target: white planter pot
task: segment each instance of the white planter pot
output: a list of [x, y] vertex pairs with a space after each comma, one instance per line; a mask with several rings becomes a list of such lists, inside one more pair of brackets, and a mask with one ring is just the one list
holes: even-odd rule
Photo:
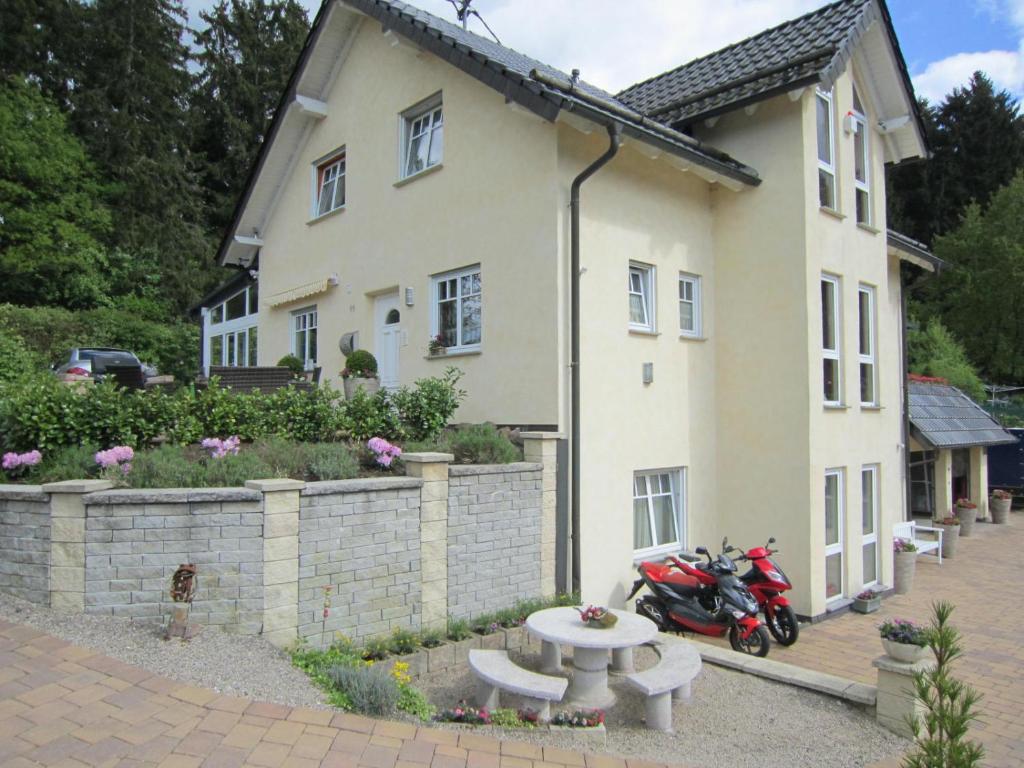
[[992, 497], [989, 502], [989, 508], [993, 524], [1004, 524], [1008, 522], [1008, 518], [1012, 502], [1011, 498], [1003, 499]]
[[966, 537], [972, 534], [977, 515], [977, 508], [968, 508], [956, 507], [956, 516], [961, 520], [960, 531], [960, 535]]
[[363, 389], [367, 394], [372, 395], [376, 393], [380, 387], [380, 383], [378, 378], [371, 378], [349, 377], [343, 379], [343, 384], [345, 396], [347, 400], [351, 400], [359, 389]]
[[928, 651], [928, 647], [923, 647], [915, 645], [895, 642], [884, 638], [881, 638], [883, 648], [888, 656], [898, 661], [905, 663], [914, 663], [924, 658]]
[[943, 558], [953, 558], [956, 553], [958, 539], [960, 534], [960, 525], [945, 525], [933, 521], [932, 525], [943, 532], [941, 549]]
[[894, 554], [894, 590], [896, 594], [905, 594], [912, 590], [917, 556], [918, 552], [900, 552]]

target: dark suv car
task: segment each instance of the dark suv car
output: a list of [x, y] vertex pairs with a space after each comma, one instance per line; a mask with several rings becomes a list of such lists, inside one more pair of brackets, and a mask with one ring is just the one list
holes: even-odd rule
[[108, 367], [132, 367], [144, 370], [141, 361], [131, 352], [123, 349], [91, 347], [74, 348], [63, 358], [63, 362], [54, 365], [53, 370], [58, 374], [67, 374], [89, 375], [95, 378], [100, 378], [105, 374]]

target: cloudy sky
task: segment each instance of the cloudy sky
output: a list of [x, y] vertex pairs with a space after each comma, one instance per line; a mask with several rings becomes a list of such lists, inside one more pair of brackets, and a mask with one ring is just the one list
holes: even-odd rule
[[[566, 71], [579, 67], [585, 79], [612, 92], [822, 5], [822, 0], [474, 0], [474, 4], [504, 44]], [[888, 0], [904, 55], [919, 94], [937, 102], [954, 87], [965, 83], [975, 69], [986, 71], [996, 83], [1019, 97], [1024, 96], [1024, 0]], [[454, 11], [448, 0], [411, 0], [417, 6], [453, 21]], [[196, 10], [211, 5], [213, 0], [186, 0], [194, 25], [199, 23]], [[310, 10], [311, 19], [320, 3], [315, 0], [301, 0]], [[470, 29], [486, 34], [479, 22], [473, 19]]]

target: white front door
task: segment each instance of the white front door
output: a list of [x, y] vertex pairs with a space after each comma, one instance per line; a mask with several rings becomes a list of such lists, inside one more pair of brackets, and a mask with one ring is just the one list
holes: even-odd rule
[[843, 474], [841, 470], [828, 470], [825, 475], [825, 553], [826, 601], [842, 598], [845, 593], [845, 569], [843, 559], [843, 533], [845, 525]]
[[377, 359], [381, 386], [385, 388], [397, 388], [399, 384], [399, 351], [401, 340], [401, 313], [398, 293], [378, 296], [375, 301], [376, 343], [375, 355]]

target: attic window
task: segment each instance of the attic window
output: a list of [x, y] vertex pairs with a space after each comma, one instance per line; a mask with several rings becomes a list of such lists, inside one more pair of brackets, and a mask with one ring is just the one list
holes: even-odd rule
[[406, 111], [402, 117], [402, 157], [401, 178], [408, 178], [440, 164], [443, 158], [444, 139], [443, 134], [443, 113], [440, 94]]
[[854, 131], [854, 176], [856, 211], [856, 219], [859, 224], [871, 225], [870, 163], [870, 152], [868, 128], [868, 122], [856, 87], [853, 87], [853, 99], [852, 124]]
[[345, 203], [345, 189], [346, 157], [343, 149], [326, 160], [315, 166], [315, 194], [313, 214], [314, 218], [321, 216], [343, 207]]
[[817, 152], [818, 160], [819, 200], [821, 207], [837, 210], [835, 172], [834, 117], [832, 91], [819, 91], [816, 94]]

